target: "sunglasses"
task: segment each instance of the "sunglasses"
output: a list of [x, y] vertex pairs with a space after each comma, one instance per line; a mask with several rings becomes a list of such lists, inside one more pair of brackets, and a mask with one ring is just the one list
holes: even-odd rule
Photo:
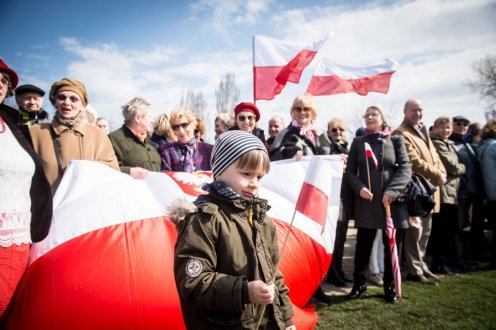
[[252, 121], [256, 118], [253, 116], [249, 116], [251, 115], [247, 116], [241, 115], [237, 117], [239, 121], [244, 122], [242, 121], [249, 120], [247, 121]]
[[180, 124], [174, 125], [172, 125], [172, 129], [175, 131], [179, 130], [179, 128], [181, 128], [186, 129], [190, 124], [189, 122], [185, 122]]
[[58, 94], [56, 97], [57, 100], [60, 101], [64, 101], [68, 98], [72, 103], [76, 103], [80, 101], [78, 97], [74, 96], [67, 96], [62, 94]]
[[464, 122], [456, 122], [455, 125], [460, 126], [468, 126], [468, 123]]
[[342, 128], [331, 128], [331, 132], [335, 133], [339, 132], [337, 131], [343, 132], [346, 130]]
[[362, 118], [366, 119], [366, 118], [370, 117], [375, 118], [380, 116], [380, 114], [378, 113], [367, 113], [369, 114], [365, 114]]
[[300, 113], [301, 112], [307, 112], [311, 111], [312, 108], [308, 107], [300, 108], [302, 107], [294, 107], [293, 110]]

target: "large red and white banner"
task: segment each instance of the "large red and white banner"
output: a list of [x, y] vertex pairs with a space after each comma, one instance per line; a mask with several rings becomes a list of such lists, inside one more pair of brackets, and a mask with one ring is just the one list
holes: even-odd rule
[[325, 43], [327, 38], [308, 44], [297, 42], [284, 41], [260, 35], [255, 35], [253, 47], [254, 77], [254, 99], [258, 100], [262, 99], [267, 100], [271, 100], [282, 91], [288, 81], [294, 83], [298, 83], [302, 73]]
[[360, 95], [366, 95], [370, 92], [388, 93], [391, 78], [394, 72], [398, 69], [399, 65], [396, 61], [388, 58], [376, 63], [365, 66], [355, 66], [338, 64], [327, 58], [323, 58], [319, 62], [312, 77], [308, 87], [307, 92], [315, 96], [354, 92]]
[[[201, 192], [201, 184], [211, 180], [210, 172], [184, 173], [174, 172], [152, 173], [144, 180], [134, 180], [129, 176], [97, 163], [88, 161], [72, 161], [68, 168], [54, 198], [54, 214], [50, 231], [46, 239], [32, 246], [30, 264], [14, 298], [11, 312], [6, 319], [6, 329], [150, 329], [157, 328], [184, 329], [173, 273], [173, 252], [177, 233], [174, 225], [166, 215], [167, 206], [178, 197], [193, 201]], [[261, 198], [267, 198], [272, 207], [269, 213], [276, 225], [280, 248], [286, 233], [290, 230], [286, 247], [291, 253], [283, 253], [279, 267], [290, 290], [290, 297], [295, 309], [294, 321], [299, 329], [311, 329], [317, 323], [317, 314], [306, 304], [324, 276], [331, 260], [338, 209], [342, 169], [342, 164], [339, 156], [324, 156], [326, 173], [322, 180], [332, 182], [324, 188], [329, 201], [325, 226], [304, 215], [296, 215], [293, 227], [289, 227], [310, 159], [271, 163], [271, 171], [262, 181]]]

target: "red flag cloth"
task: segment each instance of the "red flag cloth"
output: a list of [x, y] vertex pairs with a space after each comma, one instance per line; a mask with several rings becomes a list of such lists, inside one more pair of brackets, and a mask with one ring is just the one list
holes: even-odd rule
[[336, 64], [326, 57], [319, 62], [306, 91], [315, 96], [354, 92], [360, 95], [366, 95], [370, 92], [374, 92], [387, 93], [390, 85], [390, 79], [399, 66], [397, 62], [391, 59], [386, 59], [380, 62], [363, 67]]
[[401, 298], [402, 293], [401, 288], [401, 278], [400, 263], [398, 258], [398, 254], [395, 235], [396, 235], [396, 230], [394, 226], [393, 221], [390, 215], [390, 210], [388, 205], [386, 211], [387, 216], [386, 219], [386, 233], [388, 237], [389, 241], [390, 253], [391, 256], [392, 270], [395, 284], [396, 294], [398, 298]]
[[254, 60], [254, 99], [272, 100], [277, 94], [281, 93], [287, 82], [298, 83], [303, 71], [310, 63], [318, 52], [326, 42], [327, 36], [323, 39], [309, 44], [294, 42], [283, 41], [260, 35], [255, 35], [254, 40], [253, 48]]
[[374, 154], [369, 143], [365, 142], [364, 144], [365, 148], [365, 152], [366, 158], [372, 158], [373, 162], [375, 167], [377, 171], [378, 169], [378, 163], [377, 159]]

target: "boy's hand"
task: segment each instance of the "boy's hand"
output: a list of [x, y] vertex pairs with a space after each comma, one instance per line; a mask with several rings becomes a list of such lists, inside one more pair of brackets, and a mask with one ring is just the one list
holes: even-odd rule
[[294, 325], [290, 325], [292, 326], [286, 327], [286, 330], [296, 330], [296, 326]]
[[257, 281], [252, 281], [248, 283], [249, 297], [252, 302], [258, 304], [272, 304], [274, 297], [274, 284], [267, 284], [259, 280], [255, 280]]

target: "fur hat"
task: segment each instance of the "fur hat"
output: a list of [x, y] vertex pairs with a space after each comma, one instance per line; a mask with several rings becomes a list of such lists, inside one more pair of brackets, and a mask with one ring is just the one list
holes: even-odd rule
[[63, 91], [71, 91], [79, 95], [85, 107], [89, 103], [89, 98], [84, 84], [76, 80], [71, 79], [67, 78], [63, 78], [63, 79], [56, 82], [51, 86], [51, 89], [49, 94], [49, 98], [52, 104], [55, 105], [55, 99], [58, 92]]
[[254, 113], [256, 118], [256, 122], [258, 122], [260, 118], [260, 112], [256, 105], [252, 103], [248, 102], [241, 102], [234, 109], [235, 116], [236, 118], [238, 114], [243, 111], [248, 111]]
[[17, 73], [8, 66], [3, 60], [4, 59], [0, 59], [0, 70], [1, 72], [5, 72], [8, 76], [9, 75], [12, 85], [12, 89], [15, 89], [18, 83], [19, 79]]
[[30, 93], [30, 92], [38, 94], [43, 97], [45, 94], [45, 92], [40, 88], [36, 86], [29, 84], [25, 84], [20, 86], [15, 89], [15, 94], [18, 95], [22, 95], [26, 93]]
[[214, 145], [211, 156], [212, 174], [213, 172], [214, 179], [223, 172], [240, 157], [247, 152], [254, 150], [262, 150], [268, 153], [264, 145], [260, 139], [252, 134], [239, 130], [232, 130], [224, 133], [219, 136]]

